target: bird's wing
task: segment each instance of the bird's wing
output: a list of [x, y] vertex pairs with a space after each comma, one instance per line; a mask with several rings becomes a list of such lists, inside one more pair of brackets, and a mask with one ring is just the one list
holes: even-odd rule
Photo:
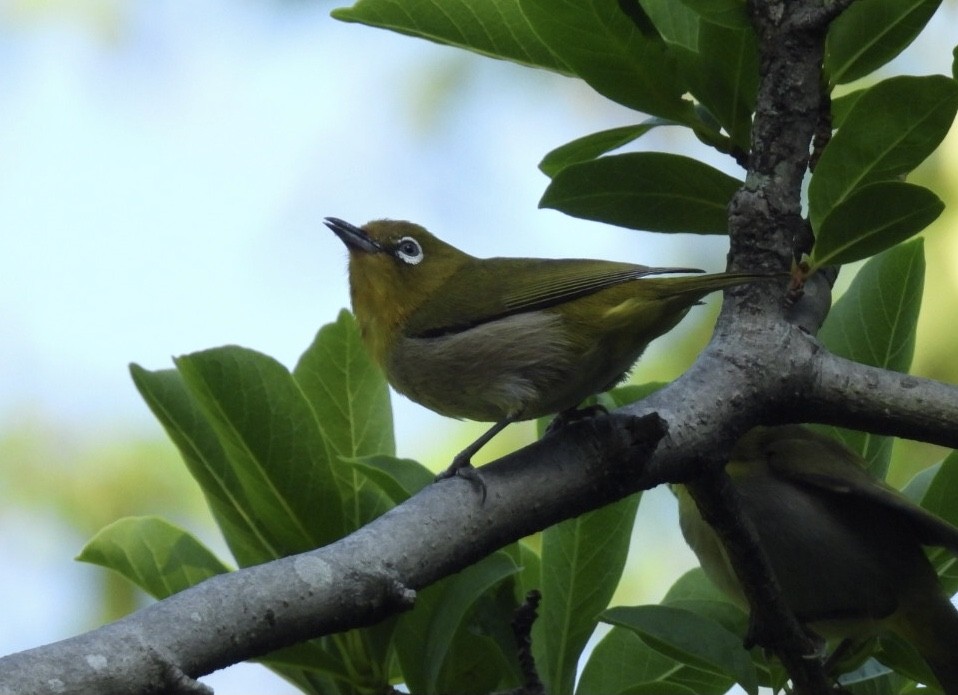
[[[835, 440], [815, 433], [808, 429], [795, 427], [793, 436], [769, 441], [766, 450], [768, 465], [775, 473], [793, 481], [841, 495], [848, 495], [885, 508], [897, 514], [902, 522], [913, 529], [921, 544], [946, 548], [958, 555], [958, 528], [913, 502], [896, 489], [866, 472], [861, 464], [860, 459]], [[835, 469], [841, 461], [840, 471]]]
[[406, 325], [406, 331], [409, 336], [428, 337], [454, 333], [510, 315], [542, 309], [585, 296], [609, 287], [650, 275], [670, 273], [699, 273], [699, 269], [654, 267], [600, 260], [494, 258], [478, 261], [459, 270], [438, 290], [412, 313]]

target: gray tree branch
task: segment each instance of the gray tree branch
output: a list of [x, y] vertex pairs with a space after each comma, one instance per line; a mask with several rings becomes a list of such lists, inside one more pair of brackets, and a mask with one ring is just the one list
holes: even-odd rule
[[837, 356], [821, 349], [809, 366], [807, 387], [802, 389], [796, 409], [806, 420], [938, 444], [945, 447], [958, 448], [958, 386], [860, 364]]
[[631, 494], [645, 481], [640, 470], [665, 433], [663, 421], [653, 415], [640, 419], [619, 415], [571, 425], [561, 432], [483, 469], [489, 496], [483, 505], [471, 482], [458, 478], [432, 485], [363, 528], [328, 547], [212, 578], [108, 625], [76, 637], [0, 658], [0, 695], [102, 695], [210, 692], [195, 679], [216, 669], [322, 635], [369, 625], [413, 606], [416, 591], [479, 560], [496, 549], [553, 524]]

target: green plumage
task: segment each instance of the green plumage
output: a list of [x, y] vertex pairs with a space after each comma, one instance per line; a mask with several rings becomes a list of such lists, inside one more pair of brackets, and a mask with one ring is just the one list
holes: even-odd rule
[[484, 421], [533, 418], [573, 408], [590, 395], [608, 389], [623, 378], [651, 340], [672, 329], [695, 303], [711, 291], [769, 277], [765, 274], [734, 273], [675, 278], [649, 277], [666, 273], [702, 271], [686, 268], [658, 268], [601, 260], [575, 259], [475, 258], [439, 240], [420, 227], [407, 222], [377, 221], [358, 229], [338, 220], [327, 222], [350, 247], [350, 283], [353, 306], [367, 346], [396, 390], [433, 410], [449, 416]]
[[685, 268], [655, 268], [611, 261], [580, 259], [476, 258], [456, 249], [415, 224], [387, 220], [372, 222], [360, 228], [330, 217], [326, 223], [348, 247], [351, 302], [366, 346], [396, 390], [430, 409], [448, 416], [503, 424], [573, 409], [588, 396], [610, 388], [624, 377], [650, 341], [672, 329], [705, 294], [724, 288], [774, 276], [763, 273], [730, 273], [671, 278], [653, 277], [667, 273], [702, 271]]

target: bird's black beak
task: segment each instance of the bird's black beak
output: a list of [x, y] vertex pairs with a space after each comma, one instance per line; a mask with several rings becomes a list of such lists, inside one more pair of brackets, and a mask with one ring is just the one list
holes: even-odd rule
[[324, 222], [343, 242], [350, 250], [357, 250], [372, 253], [383, 251], [383, 247], [360, 228], [342, 220], [334, 217], [326, 217]]

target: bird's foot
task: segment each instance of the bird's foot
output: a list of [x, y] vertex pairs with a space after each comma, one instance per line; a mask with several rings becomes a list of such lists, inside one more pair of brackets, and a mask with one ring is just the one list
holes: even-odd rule
[[598, 404], [594, 404], [577, 408], [571, 408], [560, 412], [555, 416], [546, 429], [545, 435], [548, 436], [575, 422], [608, 414], [608, 409], [604, 406]]
[[453, 460], [452, 464], [445, 470], [437, 475], [435, 479], [437, 481], [457, 477], [462, 478], [472, 483], [481, 492], [481, 504], [485, 502], [487, 493], [486, 485], [480, 472], [471, 463], [470, 457], [467, 450], [457, 455]]

